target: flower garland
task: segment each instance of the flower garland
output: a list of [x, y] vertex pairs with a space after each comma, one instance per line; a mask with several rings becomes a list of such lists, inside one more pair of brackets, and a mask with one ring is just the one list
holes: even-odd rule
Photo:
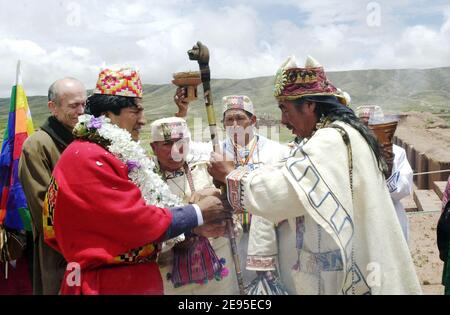
[[[166, 208], [170, 208], [182, 205], [182, 201], [177, 195], [173, 194], [165, 181], [161, 178], [160, 174], [156, 173], [157, 169], [155, 162], [147, 156], [145, 151], [138, 142], [132, 140], [131, 135], [128, 131], [117, 126], [111, 123], [110, 119], [104, 116], [96, 117], [86, 114], [79, 117], [78, 122], [73, 131], [75, 138], [81, 139], [99, 144], [128, 166], [128, 177], [140, 190], [147, 204]], [[217, 282], [229, 274], [228, 268], [224, 267], [226, 261], [222, 258], [219, 262], [219, 266], [214, 275]], [[185, 241], [184, 233], [172, 239], [167, 241], [162, 244], [162, 251], [169, 250], [176, 244]], [[208, 282], [207, 278], [201, 281], [203, 285]], [[214, 251], [208, 241], [209, 246], [215, 255]]]
[[147, 204], [166, 208], [170, 208], [182, 205], [181, 199], [170, 191], [169, 187], [155, 171], [155, 163], [147, 156], [145, 151], [138, 142], [133, 141], [129, 132], [111, 123], [110, 119], [104, 116], [96, 117], [89, 115], [81, 115], [79, 121], [73, 131], [75, 138], [82, 139], [99, 144], [128, 166], [128, 177], [141, 191], [143, 197]]

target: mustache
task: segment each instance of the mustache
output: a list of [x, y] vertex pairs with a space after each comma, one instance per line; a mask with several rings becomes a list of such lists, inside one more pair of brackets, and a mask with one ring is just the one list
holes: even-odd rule
[[285, 123], [286, 128], [290, 130], [293, 130], [294, 129], [293, 126], [287, 123], [286, 125]]

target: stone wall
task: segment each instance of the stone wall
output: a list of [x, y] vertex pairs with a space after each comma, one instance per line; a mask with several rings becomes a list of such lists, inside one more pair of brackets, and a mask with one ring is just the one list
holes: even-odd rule
[[[413, 112], [404, 114], [400, 122], [393, 140], [395, 144], [404, 148], [406, 152], [409, 162], [415, 173], [419, 173], [446, 170], [450, 169], [450, 125], [448, 129], [447, 124], [439, 118], [429, 113], [417, 113]], [[420, 175], [414, 177], [414, 181], [418, 189], [432, 189], [434, 181], [446, 181], [450, 175], [450, 171], [441, 173]]]

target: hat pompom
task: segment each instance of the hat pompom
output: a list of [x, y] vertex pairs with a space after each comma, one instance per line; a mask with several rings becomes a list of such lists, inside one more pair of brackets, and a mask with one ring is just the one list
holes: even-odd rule
[[322, 67], [322, 66], [316, 59], [309, 55], [308, 55], [306, 59], [305, 66], [305, 68], [311, 68]]

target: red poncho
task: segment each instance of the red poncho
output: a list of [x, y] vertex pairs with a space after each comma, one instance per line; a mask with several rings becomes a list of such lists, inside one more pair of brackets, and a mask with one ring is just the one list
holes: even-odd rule
[[169, 210], [146, 204], [138, 187], [129, 180], [127, 166], [99, 145], [82, 141], [74, 141], [64, 152], [55, 168], [44, 206], [44, 226], [46, 242], [61, 253], [69, 264], [75, 262], [81, 267], [81, 286], [74, 285], [73, 268], [67, 271], [61, 287], [61, 294], [164, 294], [161, 276], [155, 260], [157, 252], [156, 242], [163, 237], [171, 222], [172, 216]]

